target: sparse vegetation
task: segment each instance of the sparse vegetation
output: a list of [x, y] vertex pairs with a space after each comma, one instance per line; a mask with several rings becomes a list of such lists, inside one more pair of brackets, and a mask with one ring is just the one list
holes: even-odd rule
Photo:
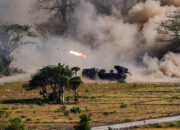
[[75, 107], [73, 107], [69, 110], [73, 113], [81, 113], [81, 110], [79, 106]]
[[171, 122], [161, 123], [157, 123], [149, 125], [144, 126], [140, 126], [136, 129], [154, 129], [152, 128], [158, 129], [156, 128], [160, 129], [158, 128], [165, 129], [169, 129], [170, 130], [175, 128], [179, 129], [180, 127], [180, 121], [176, 121], [178, 122]]
[[32, 121], [32, 119], [31, 118], [28, 118], [24, 121], [30, 122], [28, 121]]
[[120, 108], [127, 108], [128, 106], [129, 105], [123, 102], [122, 104], [121, 102]]
[[[53, 121], [55, 122], [50, 124], [54, 124], [59, 123], [63, 125], [65, 124], [63, 123], [69, 121], [64, 125], [70, 126], [76, 122], [78, 122], [80, 114], [84, 114], [88, 115], [90, 112], [92, 115], [92, 124], [99, 125], [105, 125], [109, 123], [116, 123], [134, 121], [144, 119], [175, 115], [179, 113], [179, 102], [180, 98], [179, 95], [180, 89], [179, 84], [169, 84], [165, 83], [159, 84], [144, 84], [136, 83], [136, 85], [132, 84], [103, 83], [99, 83], [95, 85], [94, 83], [91, 84], [87, 83], [80, 85], [79, 90], [79, 101], [80, 103], [76, 106], [70, 102], [70, 103], [62, 105], [56, 104], [47, 104], [47, 103], [42, 106], [35, 104], [41, 96], [38, 91], [41, 90], [40, 88], [36, 90], [31, 90], [27, 91], [21, 87], [25, 84], [22, 82], [17, 83], [11, 83], [0, 85], [0, 100], [1, 98], [0, 106], [9, 116], [4, 118], [7, 122], [9, 117], [15, 118], [16, 117], [21, 117], [24, 122], [28, 117], [33, 121], [26, 121], [27, 125], [32, 125], [34, 122], [49, 123]], [[68, 95], [73, 99], [74, 91], [70, 89], [65, 91], [66, 98]], [[76, 113], [71, 112], [71, 108], [79, 106], [81, 113]], [[129, 107], [121, 108], [122, 103], [129, 105], [127, 106]], [[51, 88], [47, 88], [47, 92], [51, 92]], [[87, 88], [90, 92], [84, 92]], [[12, 110], [15, 106], [17, 109]], [[64, 108], [66, 105], [66, 111]]]
[[117, 112], [115, 111], [111, 112], [103, 112], [103, 115], [108, 115], [115, 114]]
[[26, 128], [25, 124], [23, 124], [21, 119], [19, 118], [12, 118], [14, 119], [10, 119], [8, 124], [5, 128], [5, 130], [26, 130]]
[[64, 113], [65, 116], [70, 116], [70, 112], [67, 110], [65, 110]]
[[60, 108], [58, 110], [58, 112], [63, 112], [68, 108], [64, 105], [60, 106]]

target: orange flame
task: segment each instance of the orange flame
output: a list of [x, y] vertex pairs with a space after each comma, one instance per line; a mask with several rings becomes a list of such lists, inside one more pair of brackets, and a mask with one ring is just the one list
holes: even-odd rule
[[69, 53], [76, 56], [80, 56], [86, 58], [87, 58], [87, 56], [79, 52], [78, 52], [71, 50], [67, 52]]

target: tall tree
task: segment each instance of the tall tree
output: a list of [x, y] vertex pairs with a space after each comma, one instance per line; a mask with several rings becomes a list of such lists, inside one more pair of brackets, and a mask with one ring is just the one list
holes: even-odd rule
[[62, 24], [58, 22], [54, 22], [50, 21], [52, 22], [46, 22], [40, 23], [35, 25], [35, 28], [39, 35], [45, 39], [43, 40], [47, 40], [48, 36], [61, 36], [66, 30], [66, 26], [65, 26]]
[[180, 40], [180, 9], [176, 9], [178, 10], [175, 10], [172, 14], [168, 15], [167, 20], [160, 22], [160, 26], [159, 31], [163, 34], [165, 34], [168, 41], [173, 41]]
[[[22, 45], [29, 43], [23, 39], [25, 38], [23, 37], [29, 36], [33, 36], [33, 34], [34, 33], [30, 32], [30, 26], [26, 25], [10, 24], [12, 25], [0, 25], [0, 59], [1, 65], [0, 69], [4, 69], [4, 75], [8, 75], [10, 74], [9, 70], [9, 66], [13, 60], [13, 56], [11, 56], [12, 52], [16, 49]], [[2, 72], [3, 70], [0, 70]]]
[[70, 83], [71, 89], [73, 89], [75, 93], [74, 95], [74, 99], [76, 105], [78, 101], [78, 89], [79, 87], [82, 83], [82, 81], [80, 77], [79, 76], [75, 76], [77, 77], [74, 77], [70, 79]]
[[74, 1], [70, 0], [37, 0], [35, 6], [38, 10], [45, 10], [49, 11], [55, 15], [52, 16], [58, 17], [59, 21], [65, 23], [63, 24], [67, 24], [67, 14], [73, 10], [73, 6], [75, 3]]
[[157, 53], [160, 54], [160, 58], [165, 54], [170, 51], [173, 52], [180, 52], [180, 9], [178, 9], [174, 11], [169, 15], [168, 14], [167, 20], [165, 20], [159, 23], [160, 27], [159, 25], [158, 31], [162, 34], [163, 34], [163, 37], [159, 39], [162, 42], [168, 43], [166, 44], [165, 44], [164, 48]]
[[[29, 82], [28, 90], [29, 89], [34, 89], [41, 88], [40, 94], [41, 93], [46, 100], [48, 96], [49, 99], [52, 99], [54, 103], [55, 103], [59, 102], [63, 104], [64, 102], [64, 95], [65, 87], [66, 89], [69, 85], [69, 81], [72, 76], [72, 71], [70, 67], [66, 65], [57, 64], [59, 65], [57, 66], [48, 66], [41, 69], [35, 74]], [[53, 93], [48, 94], [47, 89], [47, 88], [49, 85]]]
[[78, 67], [74, 67], [73, 66], [72, 71], [75, 76], [77, 76], [77, 72], [81, 69]]

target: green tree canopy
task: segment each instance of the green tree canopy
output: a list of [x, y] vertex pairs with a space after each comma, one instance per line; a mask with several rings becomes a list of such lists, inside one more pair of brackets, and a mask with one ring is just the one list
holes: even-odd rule
[[77, 130], [90, 130], [91, 128], [89, 124], [89, 121], [91, 121], [90, 117], [89, 117], [85, 114], [84, 114], [80, 116], [80, 120], [76, 126], [74, 126], [74, 129]]
[[[59, 102], [64, 103], [64, 94], [65, 88], [67, 88], [72, 85], [69, 85], [72, 83], [74, 87], [78, 87], [77, 86], [80, 80], [80, 76], [79, 78], [72, 77], [73, 75], [73, 73], [72, 68], [66, 65], [59, 64], [56, 66], [47, 66], [39, 70], [38, 71], [34, 76], [33, 74], [31, 81], [30, 79], [28, 87], [29, 88], [25, 87], [30, 90], [34, 89], [41, 88], [40, 94], [43, 95], [43, 98], [48, 99], [52, 99], [55, 103]], [[49, 85], [53, 93], [48, 94], [47, 89], [47, 88]], [[77, 79], [78, 79], [78, 81], [74, 80]]]
[[82, 83], [81, 77], [77, 76], [75, 77], [74, 77], [70, 79], [70, 83], [71, 89], [73, 89], [75, 93], [74, 96], [74, 100], [76, 104], [78, 100], [78, 89], [79, 87]]
[[[27, 36], [33, 37], [33, 33], [30, 30], [30, 26], [26, 25], [12, 24], [8, 25], [0, 25], [0, 57], [1, 63], [5, 70], [4, 71], [4, 75], [9, 75], [9, 66], [10, 64], [13, 60], [13, 56], [11, 56], [12, 52], [16, 49], [22, 45], [29, 43], [23, 39]], [[1, 71], [2, 73], [2, 70]]]

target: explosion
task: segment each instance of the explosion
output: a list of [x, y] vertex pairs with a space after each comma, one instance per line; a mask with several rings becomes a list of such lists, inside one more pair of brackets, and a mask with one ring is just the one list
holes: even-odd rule
[[70, 50], [67, 52], [73, 55], [82, 57], [87, 58], [87, 56], [79, 52], [71, 50]]

